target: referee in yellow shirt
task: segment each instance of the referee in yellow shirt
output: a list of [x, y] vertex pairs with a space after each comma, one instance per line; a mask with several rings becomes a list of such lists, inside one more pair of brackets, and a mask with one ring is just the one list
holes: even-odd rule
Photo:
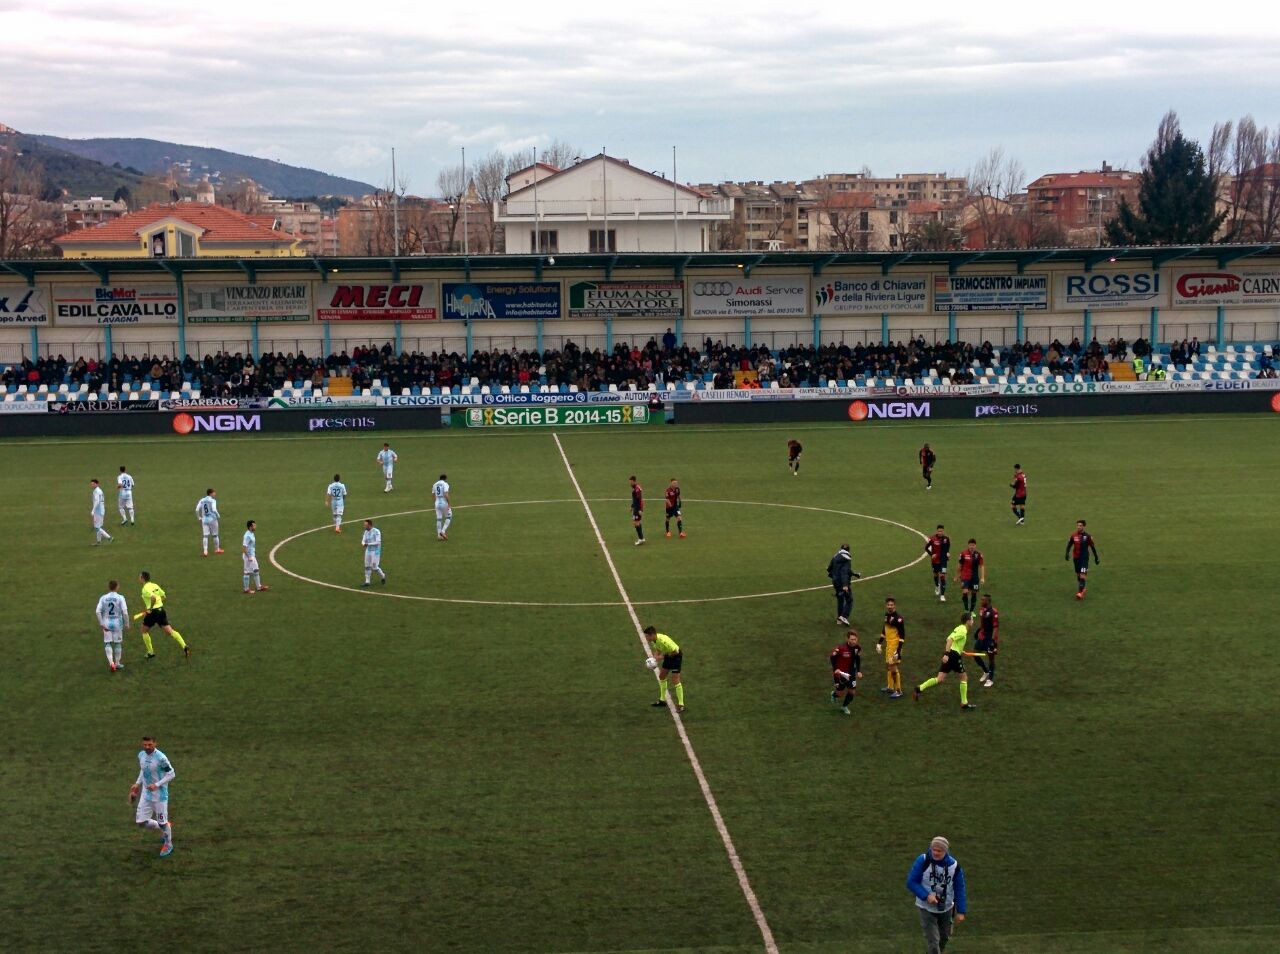
[[142, 617], [141, 630], [146, 652], [146, 659], [154, 658], [155, 654], [149, 630], [157, 626], [174, 639], [182, 650], [186, 658], [190, 658], [191, 650], [185, 642], [180, 632], [170, 625], [164, 605], [165, 591], [157, 584], [151, 581], [150, 572], [144, 571], [140, 573], [139, 580], [142, 584], [141, 594], [145, 611], [133, 618]]
[[961, 706], [962, 710], [976, 710], [976, 705], [968, 702], [968, 678], [963, 665], [963, 658], [968, 637], [974, 627], [974, 615], [966, 611], [960, 618], [960, 623], [947, 635], [944, 653], [936, 676], [925, 681], [913, 690], [913, 699], [918, 702], [922, 693], [928, 689], [945, 681], [948, 673], [958, 673]]
[[659, 686], [659, 699], [653, 703], [653, 707], [667, 707], [666, 695], [669, 675], [673, 692], [676, 700], [676, 712], [685, 711], [683, 685], [681, 681], [682, 653], [678, 644], [666, 634], [658, 633], [654, 626], [647, 626], [643, 632], [655, 655], [661, 652], [661, 661], [657, 663], [657, 674]]

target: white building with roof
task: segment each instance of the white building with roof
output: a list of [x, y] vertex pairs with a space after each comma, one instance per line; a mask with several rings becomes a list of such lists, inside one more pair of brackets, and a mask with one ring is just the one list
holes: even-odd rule
[[552, 172], [549, 167], [520, 171], [507, 178], [511, 192], [495, 204], [495, 220], [505, 228], [507, 253], [576, 253], [706, 251], [714, 249], [713, 232], [719, 224], [730, 221], [732, 210], [731, 200], [710, 195], [634, 167], [626, 161], [600, 154], [565, 169]]

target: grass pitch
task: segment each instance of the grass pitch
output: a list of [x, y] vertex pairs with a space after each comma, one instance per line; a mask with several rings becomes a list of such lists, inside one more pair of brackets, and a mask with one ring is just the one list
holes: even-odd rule
[[[383, 495], [376, 436], [4, 441], [0, 531], [8, 569], [0, 859], [0, 950], [105, 951], [161, 942], [168, 950], [754, 951], [763, 946], [668, 714], [648, 706], [657, 696], [635, 633], [550, 432], [396, 434], [396, 492]], [[1267, 947], [1279, 923], [1266, 875], [1280, 826], [1274, 603], [1279, 421], [1258, 416], [1020, 423], [562, 430], [560, 437], [639, 617], [678, 639], [686, 653], [686, 728], [782, 952], [915, 951], [921, 947], [905, 871], [933, 834], [946, 833], [969, 878], [970, 917], [952, 942], [954, 951], [1230, 951]], [[961, 602], [937, 603], [918, 534], [942, 522], [957, 548], [977, 537], [1003, 628], [998, 686], [970, 691], [978, 711], [961, 713], [953, 679], [915, 703], [887, 701], [873, 645], [884, 595], [893, 594], [909, 625], [904, 680], [930, 676]], [[167, 589], [170, 616], [195, 651], [189, 663], [162, 633], [148, 664], [135, 628], [126, 638], [125, 671], [108, 673], [91, 611], [113, 576], [135, 610], [142, 568]], [[829, 706], [827, 653], [840, 637], [824, 566], [843, 541], [866, 580], [855, 585], [854, 623], [864, 637], [864, 680], [851, 719]], [[154, 733], [179, 772], [171, 790], [177, 852], [161, 861], [156, 839], [136, 831], [126, 798], [141, 734]], [[1087, 518], [1103, 559], [1081, 604], [1062, 551], [1077, 518]], [[358, 520], [379, 514], [389, 585], [363, 593]], [[208, 485], [219, 491], [225, 556], [202, 558], [193, 507]], [[239, 535], [256, 518], [266, 594], [240, 594]], [[427, 488], [447, 471], [457, 509], [448, 544], [436, 542]], [[684, 487], [687, 540], [662, 536], [661, 490], [675, 476]], [[123, 462], [136, 478], [137, 527], [115, 527], [113, 476]], [[90, 547], [88, 479], [103, 480], [114, 544]], [[350, 486], [346, 534], [324, 530], [324, 491], [335, 471]], [[647, 491], [646, 546], [633, 547], [625, 478], [636, 473]], [[1006, 484], [1016, 461], [1030, 474], [1029, 524], [1013, 528]], [[927, 439], [940, 455], [933, 492], [923, 491], [914, 452]], [[785, 468], [785, 439], [806, 445], [799, 479]]]

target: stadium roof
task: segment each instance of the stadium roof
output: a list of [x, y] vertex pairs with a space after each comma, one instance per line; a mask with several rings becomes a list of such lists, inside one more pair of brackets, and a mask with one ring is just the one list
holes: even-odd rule
[[746, 251], [693, 253], [539, 254], [440, 255], [388, 257], [358, 257], [50, 259], [0, 259], [0, 276], [7, 273], [31, 282], [60, 276], [93, 274], [105, 285], [113, 274], [187, 276], [247, 276], [252, 283], [258, 273], [317, 275], [323, 280], [345, 273], [390, 271], [397, 280], [405, 273], [462, 272], [470, 279], [474, 273], [526, 272], [538, 279], [561, 272], [600, 271], [607, 280], [620, 272], [639, 269], [669, 271], [677, 278], [691, 270], [743, 268], [748, 274], [756, 268], [807, 271], [817, 276], [830, 267], [877, 267], [886, 275], [903, 265], [945, 267], [953, 274], [968, 266], [1012, 267], [1020, 273], [1042, 263], [1073, 264], [1088, 270], [1118, 262], [1149, 263], [1157, 268], [1180, 259], [1213, 259], [1220, 269], [1237, 260], [1262, 256], [1280, 256], [1280, 243], [1241, 245], [1217, 245], [872, 252]]

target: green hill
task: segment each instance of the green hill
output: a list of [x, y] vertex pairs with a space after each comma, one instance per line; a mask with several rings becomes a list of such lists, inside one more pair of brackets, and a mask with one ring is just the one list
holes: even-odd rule
[[297, 198], [320, 195], [341, 195], [358, 196], [377, 190], [370, 184], [261, 158], [216, 149], [141, 138], [109, 138], [75, 139], [41, 135], [34, 137], [46, 146], [109, 166], [117, 163], [123, 167], [131, 167], [145, 174], [164, 174], [174, 162], [190, 162], [190, 175], [196, 179], [208, 173], [225, 186], [232, 186], [239, 177], [249, 177], [276, 197]]
[[10, 140], [21, 154], [19, 161], [21, 165], [40, 168], [45, 197], [54, 198], [63, 190], [75, 197], [95, 195], [112, 197], [120, 187], [127, 188], [132, 196], [144, 196], [157, 191], [156, 198], [162, 198], [162, 187], [136, 168], [115, 167], [65, 151], [42, 142], [38, 137], [19, 133]]

